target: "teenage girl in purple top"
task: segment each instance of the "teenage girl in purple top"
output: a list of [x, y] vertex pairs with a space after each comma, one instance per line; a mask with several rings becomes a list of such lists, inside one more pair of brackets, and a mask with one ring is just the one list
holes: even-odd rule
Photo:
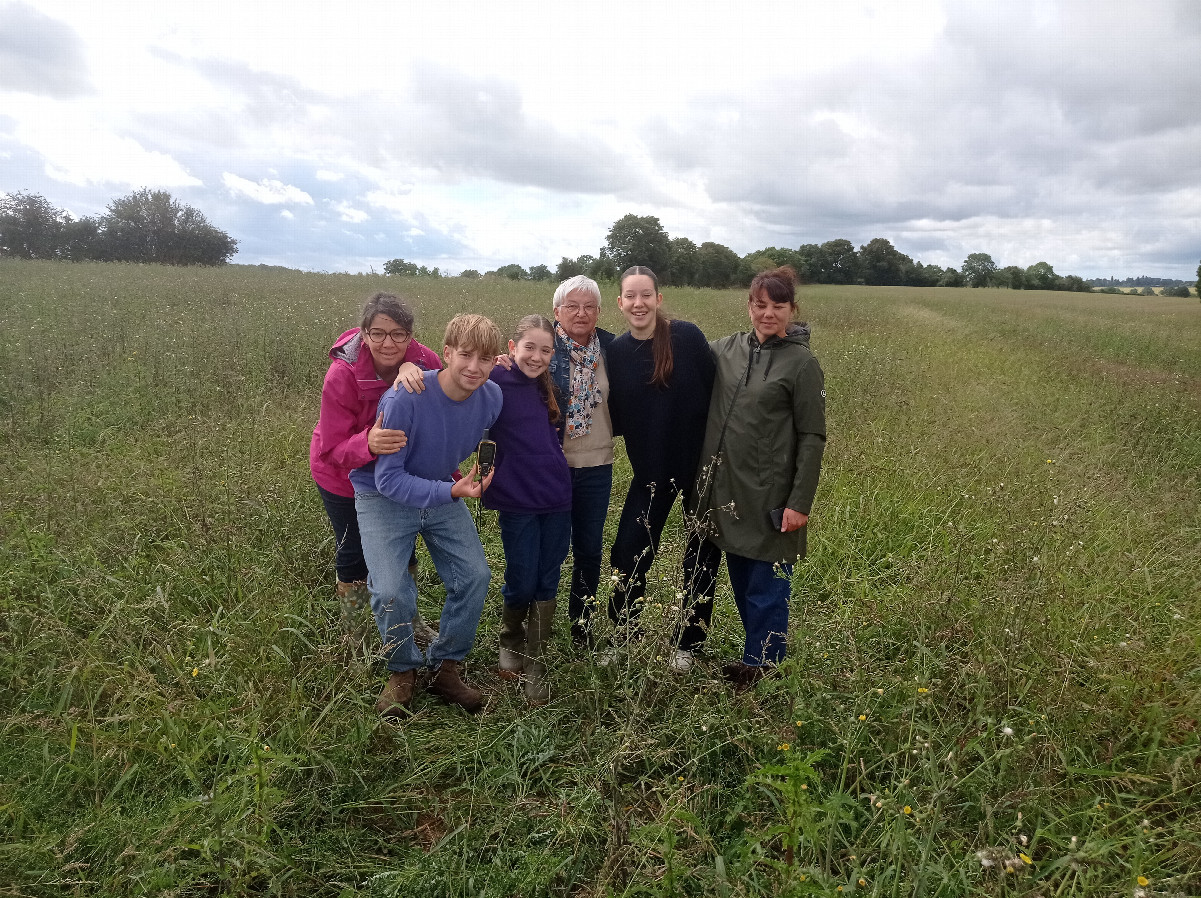
[[489, 434], [498, 446], [494, 477], [482, 500], [484, 506], [497, 511], [506, 564], [502, 594], [504, 600], [498, 671], [506, 679], [523, 679], [526, 696], [533, 703], [543, 703], [550, 697], [542, 651], [552, 632], [561, 567], [570, 545], [572, 496], [570, 471], [554, 425], [561, 416], [549, 375], [549, 365], [554, 352], [554, 323], [539, 314], [523, 317], [508, 345], [511, 365], [496, 364], [490, 378], [502, 388], [503, 407]]

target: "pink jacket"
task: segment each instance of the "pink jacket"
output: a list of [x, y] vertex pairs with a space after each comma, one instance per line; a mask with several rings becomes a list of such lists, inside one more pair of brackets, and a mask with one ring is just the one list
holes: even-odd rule
[[[368, 463], [376, 457], [368, 450], [368, 432], [376, 421], [379, 399], [392, 384], [377, 377], [369, 347], [357, 328], [342, 334], [330, 350], [331, 364], [324, 379], [319, 419], [314, 430], [310, 448], [310, 466], [313, 479], [319, 486], [337, 495], [352, 497], [354, 492], [349, 479], [350, 470]], [[409, 344], [403, 361], [413, 363], [426, 370], [439, 370], [442, 366], [439, 357], [431, 350], [414, 340]]]

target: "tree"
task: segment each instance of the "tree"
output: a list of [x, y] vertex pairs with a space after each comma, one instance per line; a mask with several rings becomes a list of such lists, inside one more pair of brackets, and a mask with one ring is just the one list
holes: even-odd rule
[[848, 239], [835, 239], [822, 244], [820, 248], [820, 270], [818, 281], [823, 283], [842, 284], [854, 283], [858, 275], [858, 261], [854, 246]]
[[1197, 277], [1196, 290], [1200, 298], [1201, 296], [1201, 264], [1199, 264], [1197, 271]]
[[481, 278], [481, 274], [478, 270], [472, 269], [466, 269], [461, 272], [459, 276], [462, 278], [477, 280]]
[[528, 280], [529, 276], [525, 269], [517, 263], [511, 263], [500, 267], [495, 271], [496, 275], [507, 278], [511, 280]]
[[562, 257], [560, 262], [556, 268], [554, 275], [555, 279], [560, 282], [564, 281], [579, 275], [585, 274], [586, 270], [586, 266], [579, 263], [577, 260], [566, 257]]
[[1058, 288], [1059, 278], [1050, 264], [1044, 261], [1040, 261], [1028, 267], [1025, 273], [1026, 289], [1041, 290], [1053, 290]]
[[972, 288], [988, 287], [992, 285], [997, 271], [997, 265], [988, 253], [973, 253], [968, 256], [963, 263], [961, 273], [966, 284]]
[[532, 266], [529, 270], [529, 278], [534, 281], [550, 281], [553, 275], [548, 266], [539, 264], [541, 265]]
[[938, 285], [945, 272], [942, 267], [934, 264], [928, 265], [918, 262], [906, 270], [904, 283], [909, 286], [933, 287]]
[[388, 261], [383, 264], [383, 270], [385, 275], [392, 276], [417, 276], [419, 273], [419, 268], [416, 263], [407, 262], [399, 257]]
[[947, 268], [940, 278], [936, 286], [943, 287], [961, 287], [963, 284], [963, 278], [959, 271], [953, 268]]
[[996, 279], [997, 285], [1014, 289], [1024, 289], [1025, 285], [1025, 271], [1020, 266], [1012, 265], [1004, 268], [997, 272]]
[[708, 241], [701, 244], [698, 250], [697, 263], [696, 287], [724, 288], [731, 286], [735, 281], [741, 261], [738, 255], [731, 249], [715, 242]]
[[586, 274], [597, 281], [615, 281], [618, 276], [618, 269], [613, 259], [605, 249], [601, 249], [599, 254], [595, 259], [585, 256], [581, 256], [580, 261], [586, 258], [591, 259], [586, 268]]
[[[1082, 277], [1075, 275], [1069, 275], [1064, 277], [1058, 287], [1060, 289], [1075, 292], [1091, 292], [1091, 287]], [[1115, 292], [1121, 292], [1115, 288]]]
[[237, 241], [208, 222], [204, 215], [193, 207], [178, 202], [166, 191], [153, 191], [144, 188], [110, 202], [99, 223], [99, 256], [105, 260], [180, 265], [224, 265], [237, 251]]
[[623, 217], [613, 224], [606, 238], [605, 251], [619, 273], [631, 267], [637, 265], [649, 267], [664, 281], [670, 282], [670, 267], [672, 252], [670, 237], [656, 216], [638, 216], [631, 213]]
[[699, 261], [699, 248], [694, 242], [687, 238], [681, 237], [671, 239], [670, 244], [671, 248], [670, 275], [672, 285], [682, 285], [695, 286]]
[[1187, 298], [1190, 294], [1189, 287], [1185, 284], [1181, 284], [1177, 286], [1164, 288], [1162, 292], [1162, 296], [1172, 297]]
[[819, 244], [804, 244], [799, 247], [794, 256], [794, 269], [802, 282], [820, 282], [822, 253]]
[[1154, 296], [1156, 291], [1150, 286], [1145, 286], [1140, 290], [1140, 295], [1145, 296]]
[[867, 285], [899, 285], [903, 283], [906, 270], [913, 266], [913, 259], [895, 249], [889, 240], [883, 238], [875, 238], [859, 248], [858, 257], [858, 271]]
[[30, 259], [50, 259], [59, 257], [63, 227], [70, 217], [39, 194], [19, 191], [0, 199], [0, 255]]
[[75, 220], [68, 216], [63, 224], [60, 240], [59, 258], [69, 261], [84, 261], [98, 258], [100, 225], [98, 219], [87, 217]]

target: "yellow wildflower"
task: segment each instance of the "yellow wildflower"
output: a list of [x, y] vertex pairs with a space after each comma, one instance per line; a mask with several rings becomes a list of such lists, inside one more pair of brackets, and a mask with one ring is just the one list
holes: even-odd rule
[[912, 810], [911, 806], [907, 805], [905, 805], [903, 809], [903, 813], [907, 815], [911, 814]]
[[1140, 887], [1145, 887], [1149, 885], [1150, 881], [1146, 876], [1141, 875], [1137, 877], [1137, 882]]

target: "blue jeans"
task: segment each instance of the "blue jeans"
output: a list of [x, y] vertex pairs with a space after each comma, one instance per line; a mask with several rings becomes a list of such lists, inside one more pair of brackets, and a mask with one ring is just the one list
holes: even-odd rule
[[736, 606], [746, 631], [746, 638], [742, 660], [746, 665], [759, 666], [780, 663], [785, 655], [789, 618], [789, 602], [793, 567], [791, 563], [773, 563], [749, 558], [726, 552], [726, 562]]
[[[315, 483], [334, 532], [336, 541], [335, 567], [337, 579], [345, 583], [367, 580], [368, 570], [363, 553], [354, 497], [341, 496], [325, 489]], [[418, 563], [415, 547], [409, 563], [414, 569]]]
[[612, 486], [612, 465], [602, 465], [590, 467], [570, 469], [572, 482], [571, 541], [573, 567], [568, 606], [569, 619], [573, 625], [590, 617], [598, 592], [602, 558], [604, 529]]
[[562, 564], [568, 552], [571, 530], [571, 512], [535, 514], [521, 514], [502, 511], [498, 513], [498, 522], [506, 563], [502, 593], [505, 604], [514, 607], [527, 607], [529, 603], [553, 600], [557, 594]]
[[[425, 509], [405, 506], [371, 490], [356, 493], [356, 504], [364, 552], [370, 572], [368, 583], [374, 616], [381, 635], [383, 655], [389, 670], [401, 672], [425, 665], [436, 667], [443, 659], [461, 661], [472, 648], [490, 582], [490, 569], [468, 508], [462, 500]], [[446, 599], [441, 616], [439, 632], [424, 656], [413, 639], [412, 622], [416, 614], [417, 587], [407, 569], [418, 533], [422, 535], [438, 573], [446, 587]]]

